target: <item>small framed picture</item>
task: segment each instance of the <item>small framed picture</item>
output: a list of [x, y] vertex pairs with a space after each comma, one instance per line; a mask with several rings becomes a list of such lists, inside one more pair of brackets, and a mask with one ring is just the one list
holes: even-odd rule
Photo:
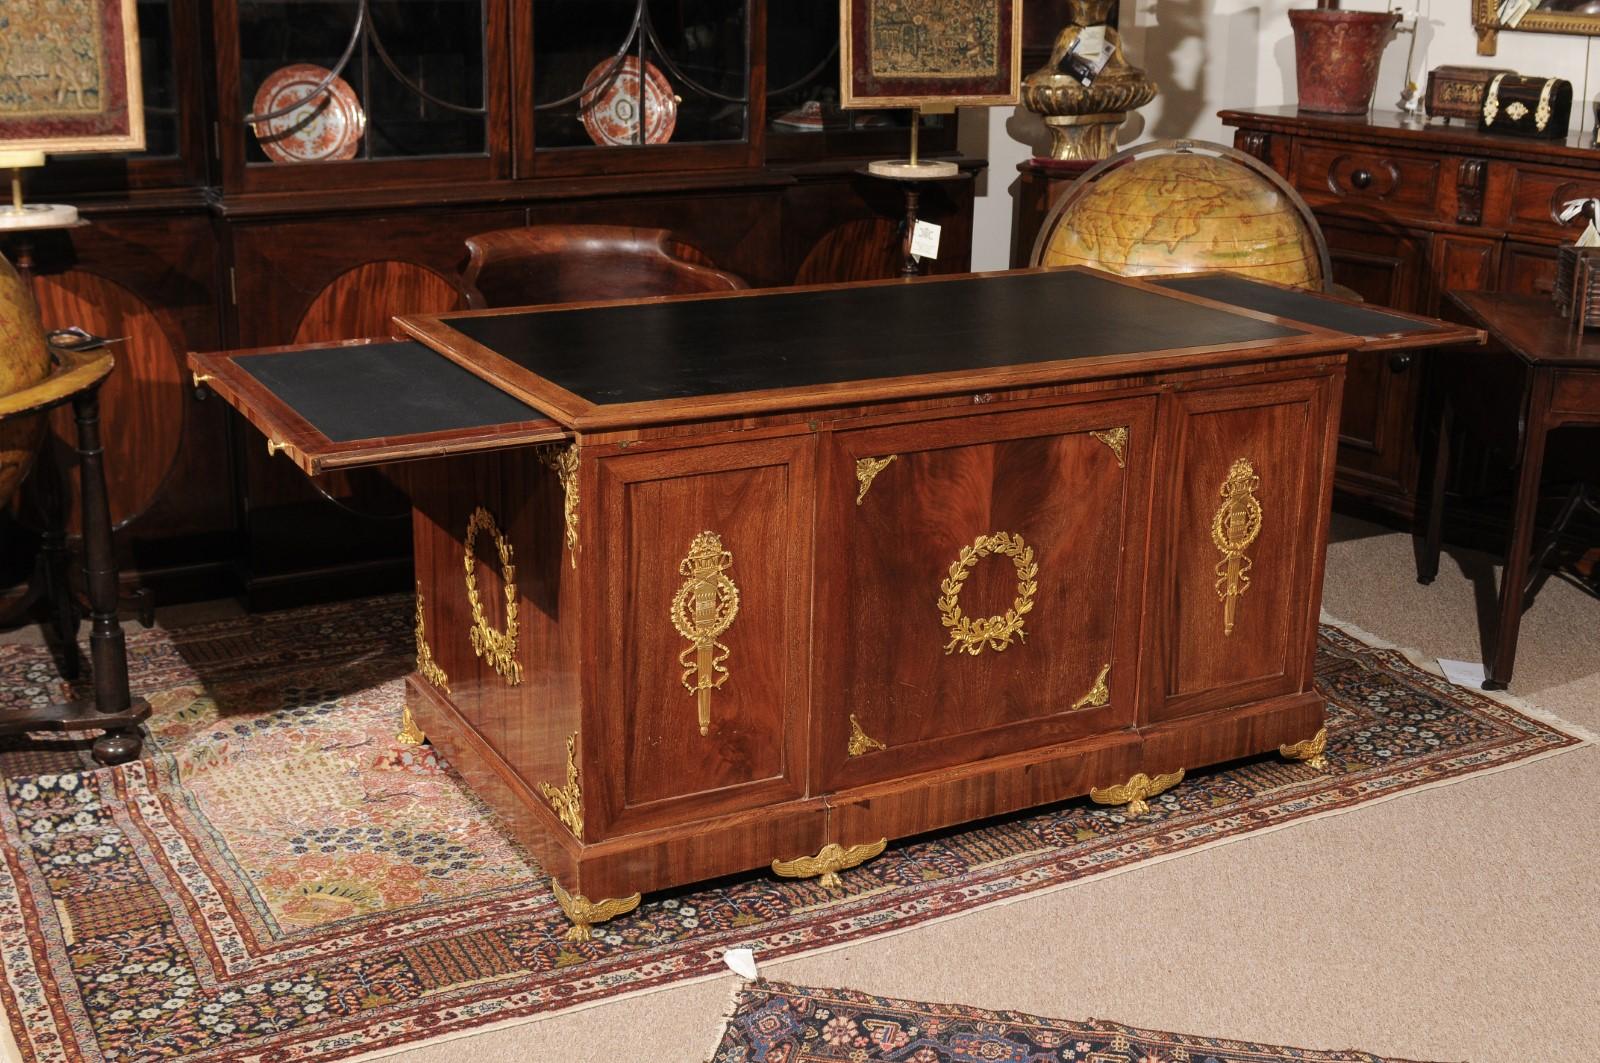
[[145, 141], [135, 0], [52, 0], [48, 3], [5, 4], [4, 47], [0, 47], [0, 149], [41, 150], [52, 153], [143, 150]]
[[841, 0], [841, 100], [845, 108], [918, 107], [929, 103], [944, 106], [1015, 105], [1019, 100], [1021, 71], [1022, 0]]

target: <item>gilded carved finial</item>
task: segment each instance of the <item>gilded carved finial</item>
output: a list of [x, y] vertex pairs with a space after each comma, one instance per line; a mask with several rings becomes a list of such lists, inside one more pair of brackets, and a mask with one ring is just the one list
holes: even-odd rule
[[1074, 711], [1086, 708], [1101, 707], [1110, 703], [1110, 693], [1107, 680], [1111, 669], [1111, 664], [1107, 663], [1100, 671], [1091, 690], [1073, 704], [1070, 708]]
[[849, 717], [851, 732], [847, 747], [849, 757], [858, 757], [873, 751], [883, 751], [887, 748], [884, 743], [867, 735], [860, 725], [856, 715], [852, 713]]
[[1328, 767], [1325, 755], [1328, 737], [1327, 728], [1321, 728], [1312, 738], [1299, 742], [1280, 746], [1279, 753], [1287, 759], [1302, 761], [1314, 770], [1321, 771]]
[[580, 772], [577, 764], [576, 745], [577, 734], [575, 731], [567, 740], [566, 784], [559, 788], [548, 782], [540, 782], [540, 791], [565, 826], [579, 839], [583, 839], [584, 820], [580, 782]]
[[1184, 768], [1174, 772], [1151, 777], [1142, 772], [1134, 774], [1127, 783], [1107, 787], [1090, 789], [1091, 800], [1104, 805], [1127, 805], [1128, 816], [1137, 817], [1149, 811], [1148, 799], [1160, 794], [1181, 782], [1184, 776]]
[[[1019, 535], [1000, 532], [992, 535], [981, 536], [970, 546], [962, 547], [957, 560], [951, 564], [948, 577], [941, 583], [941, 595], [937, 602], [942, 624], [951, 634], [944, 653], [949, 654], [958, 650], [977, 657], [986, 647], [1001, 652], [1011, 645], [1013, 638], [1025, 641], [1024, 617], [1033, 609], [1038, 567], [1034, 560], [1034, 552]], [[992, 554], [1011, 557], [1017, 580], [1017, 594], [1012, 606], [1004, 614], [978, 619], [962, 615], [958, 595], [976, 562]]]
[[877, 475], [881, 472], [891, 463], [897, 460], [897, 455], [893, 454], [880, 458], [869, 457], [858, 459], [856, 463], [856, 474], [859, 486], [856, 504], [860, 506]]
[[728, 630], [739, 612], [740, 596], [736, 585], [725, 573], [734, 561], [716, 533], [704, 530], [693, 540], [688, 554], [680, 564], [680, 573], [688, 578], [673, 600], [671, 613], [673, 625], [691, 645], [680, 653], [679, 662], [684, 669], [681, 679], [686, 689], [696, 697], [700, 735], [709, 734], [711, 693], [728, 681], [728, 671], [724, 663], [732, 652], [717, 639]]
[[1263, 509], [1254, 493], [1261, 485], [1249, 460], [1241, 458], [1234, 462], [1220, 490], [1223, 501], [1213, 519], [1211, 530], [1212, 541], [1224, 557], [1216, 566], [1215, 592], [1224, 603], [1224, 635], [1230, 635], [1235, 627], [1238, 600], [1249, 587], [1252, 562], [1244, 553], [1255, 541], [1262, 529]]
[[1090, 435], [1106, 445], [1114, 452], [1119, 468], [1126, 468], [1125, 450], [1129, 435], [1129, 430], [1125, 427], [1118, 427], [1102, 431], [1092, 431]]
[[815, 857], [800, 857], [789, 861], [774, 860], [771, 865], [773, 872], [782, 877], [793, 878], [820, 877], [819, 883], [823, 888], [834, 889], [842, 885], [838, 872], [855, 867], [881, 854], [887, 846], [886, 838], [874, 842], [860, 844], [847, 848], [835, 843], [826, 844]]
[[593, 938], [593, 924], [605, 921], [633, 911], [641, 902], [641, 894], [637, 892], [628, 897], [592, 902], [582, 895], [568, 894], [556, 880], [551, 879], [552, 891], [559, 905], [573, 925], [566, 933], [566, 939], [572, 941], [587, 941]]

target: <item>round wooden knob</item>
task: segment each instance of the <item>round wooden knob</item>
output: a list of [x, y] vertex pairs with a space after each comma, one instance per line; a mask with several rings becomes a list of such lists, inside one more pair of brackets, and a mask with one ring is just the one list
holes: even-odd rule
[[1372, 184], [1372, 175], [1370, 171], [1365, 169], [1356, 169], [1351, 176], [1351, 184], [1358, 189], [1366, 189]]

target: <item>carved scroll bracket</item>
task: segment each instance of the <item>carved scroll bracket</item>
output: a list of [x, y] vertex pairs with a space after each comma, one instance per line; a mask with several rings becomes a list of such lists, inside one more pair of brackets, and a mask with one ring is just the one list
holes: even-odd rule
[[692, 644], [679, 654], [683, 685], [697, 700], [699, 730], [702, 737], [709, 734], [711, 694], [728, 680], [728, 672], [725, 663], [732, 651], [717, 639], [731, 627], [741, 603], [738, 588], [726, 574], [734, 559], [715, 532], [703, 531], [693, 540], [688, 554], [680, 564], [680, 573], [687, 578], [674, 599], [671, 610], [672, 622], [682, 637]]
[[863, 502], [876, 477], [890, 464], [896, 460], [898, 456], [892, 454], [885, 457], [869, 457], [858, 459], [856, 463], [856, 475], [858, 482], [858, 492], [856, 503], [859, 507]]
[[1108, 684], [1108, 679], [1112, 664], [1106, 663], [1099, 673], [1091, 690], [1071, 705], [1073, 711], [1089, 708], [1098, 708], [1109, 704], [1111, 695]]
[[1224, 634], [1230, 636], [1235, 626], [1238, 600], [1249, 587], [1252, 562], [1244, 553], [1257, 539], [1263, 523], [1263, 509], [1255, 494], [1261, 484], [1249, 459], [1240, 458], [1234, 462], [1220, 490], [1223, 501], [1212, 520], [1211, 535], [1214, 545], [1224, 555], [1216, 567], [1215, 591], [1224, 604]]
[[1090, 435], [1106, 445], [1113, 451], [1119, 468], [1126, 468], [1125, 451], [1129, 436], [1129, 431], [1127, 427], [1117, 427], [1103, 431], [1092, 431]]
[[850, 757], [858, 757], [874, 751], [883, 751], [887, 749], [884, 743], [866, 734], [855, 714], [851, 713], [849, 717], [851, 732], [847, 747], [847, 752]]

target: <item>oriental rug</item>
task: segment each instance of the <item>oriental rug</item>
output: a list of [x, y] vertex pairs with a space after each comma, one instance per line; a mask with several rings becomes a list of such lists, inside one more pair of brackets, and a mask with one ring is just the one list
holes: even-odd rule
[[[769, 960], [861, 940], [1481, 772], [1498, 770], [1583, 744], [1560, 727], [1446, 682], [1392, 650], [1376, 649], [1333, 627], [1322, 629], [1317, 680], [1329, 703], [1328, 771], [1267, 757], [1195, 773], [1138, 820], [1082, 800], [902, 843], [844, 877], [844, 892], [757, 873], [647, 898], [635, 913], [601, 926], [592, 942], [572, 942], [541, 871], [431, 749], [400, 746], [394, 739], [411, 652], [411, 599], [396, 597], [130, 635], [132, 682], [154, 707], [144, 759], [118, 768], [95, 768], [73, 740], [0, 756], [6, 796], [0, 808], [0, 995], [25, 1061], [136, 1060], [333, 1061], [504, 1024], [721, 972], [726, 948], [749, 945]], [[0, 646], [0, 710], [63, 695], [44, 650]]]
[[1265, 1063], [1278, 1060], [1305, 1063], [1408, 1063], [1359, 1051], [1320, 1051], [1153, 1031], [1095, 1019], [1079, 1021], [878, 997], [847, 989], [811, 988], [763, 980], [741, 987], [711, 1063], [860, 1063], [944, 1063], [951, 1060], [985, 1060], [1021, 1063]]

